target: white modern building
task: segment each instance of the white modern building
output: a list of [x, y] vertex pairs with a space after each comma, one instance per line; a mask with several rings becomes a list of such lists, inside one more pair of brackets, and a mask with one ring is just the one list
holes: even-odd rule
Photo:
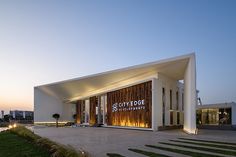
[[202, 105], [197, 105], [197, 123], [199, 128], [220, 129], [236, 129], [236, 103], [234, 102], [227, 102], [223, 103], [208, 104]]
[[171, 127], [183, 126], [184, 131], [192, 134], [196, 134], [196, 106], [197, 102], [196, 83], [196, 66], [195, 53], [185, 55], [158, 61], [129, 67], [92, 75], [64, 81], [34, 87], [34, 121], [36, 124], [43, 123], [56, 123], [52, 116], [55, 112], [60, 114], [60, 122], [74, 121], [73, 116], [75, 113], [77, 115], [76, 122], [82, 125], [91, 125], [102, 124], [106, 127], [116, 127], [153, 130], [155, 131]]

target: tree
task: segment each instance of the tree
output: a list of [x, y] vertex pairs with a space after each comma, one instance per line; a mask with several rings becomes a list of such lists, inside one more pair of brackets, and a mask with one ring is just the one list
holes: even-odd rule
[[5, 114], [3, 119], [5, 122], [9, 122], [12, 118], [11, 115], [7, 114], [6, 116]]
[[73, 114], [73, 116], [72, 116], [76, 124], [77, 114]]
[[60, 118], [60, 114], [56, 113], [51, 116], [56, 119], [56, 127], [58, 127], [58, 119]]

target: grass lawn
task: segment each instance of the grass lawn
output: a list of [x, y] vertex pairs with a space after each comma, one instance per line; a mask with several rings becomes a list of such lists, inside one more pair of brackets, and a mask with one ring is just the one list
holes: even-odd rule
[[234, 145], [236, 146], [236, 143], [226, 142], [216, 141], [208, 140], [196, 139], [184, 138], [180, 138], [178, 139], [184, 140], [195, 141], [200, 142], [204, 142], [217, 144], [221, 144]]
[[209, 143], [197, 142], [193, 141], [195, 142], [188, 141], [178, 140], [169, 140], [175, 142], [176, 142], [189, 144], [202, 146], [206, 146], [218, 148], [227, 149], [236, 150], [236, 146], [231, 146], [223, 144], [215, 144]]
[[[160, 144], [156, 145], [144, 145], [147, 147], [156, 149], [155, 151], [151, 151], [143, 149], [143, 150], [135, 148], [130, 148], [127, 150], [137, 153], [147, 156], [152, 157], [168, 157], [168, 154], [165, 154], [165, 152], [160, 152], [160, 150], [175, 153], [181, 155], [181, 154], [193, 157], [221, 157], [226, 155], [235, 156], [236, 156], [236, 143], [219, 141], [209, 140], [196, 139], [186, 138], [177, 138], [179, 139], [168, 140], [171, 142], [157, 142]], [[119, 154], [109, 154], [108, 152], [107, 156], [112, 157], [123, 157]]]
[[186, 155], [194, 157], [222, 157], [218, 155], [205, 154], [205, 153], [196, 152], [187, 150], [183, 150], [174, 148], [170, 148], [161, 146], [153, 145], [145, 145], [145, 146], [158, 149], [167, 151], [177, 153]]
[[228, 155], [236, 156], [236, 152], [235, 151], [227, 150], [213, 149], [215, 148], [200, 147], [196, 146], [184, 145], [177, 144], [164, 142], [159, 142], [159, 143], [167, 145], [180, 147], [185, 148], [189, 148], [195, 150], [205, 151], [208, 152], [217, 153], [221, 154]]
[[116, 153], [107, 153], [107, 156], [112, 157], [125, 157], [121, 155]]
[[128, 150], [138, 153], [151, 157], [169, 157], [169, 156], [162, 154], [157, 153], [148, 151], [138, 149], [134, 149], [130, 148]]
[[0, 156], [5, 157], [50, 157], [50, 153], [45, 150], [29, 142], [21, 137], [9, 132], [1, 132], [0, 135]]

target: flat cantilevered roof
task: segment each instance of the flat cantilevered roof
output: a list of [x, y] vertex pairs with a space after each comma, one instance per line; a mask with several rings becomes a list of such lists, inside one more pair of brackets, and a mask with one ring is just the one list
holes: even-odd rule
[[161, 73], [167, 76], [176, 80], [182, 80], [184, 77], [185, 70], [190, 57], [196, 55], [193, 53], [189, 54], [171, 58], [157, 61], [138, 65], [128, 67], [96, 74], [81, 77], [73, 79], [62, 81], [44, 85], [34, 87], [41, 90], [66, 102], [72, 101], [78, 99], [86, 94], [94, 92], [105, 87], [117, 84], [120, 82], [146, 74], [157, 73]]
[[236, 107], [236, 103], [234, 102], [226, 102], [224, 103], [219, 103], [211, 104], [197, 105], [196, 108], [198, 109], [202, 109], [217, 108], [226, 108], [234, 106]]

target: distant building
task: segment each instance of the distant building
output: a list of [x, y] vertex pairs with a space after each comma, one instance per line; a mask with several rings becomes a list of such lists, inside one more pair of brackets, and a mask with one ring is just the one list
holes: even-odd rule
[[26, 111], [14, 110], [9, 112], [11, 117], [12, 117], [12, 120], [24, 120], [33, 121], [34, 117], [34, 115], [33, 111]]
[[230, 128], [236, 128], [236, 104], [235, 102], [232, 102], [228, 103], [220, 103], [214, 104], [198, 105], [197, 108], [197, 124], [199, 127], [200, 128], [223, 128], [221, 129]]
[[1, 117], [0, 118], [3, 119], [4, 117], [4, 110], [2, 110], [1, 113]]

